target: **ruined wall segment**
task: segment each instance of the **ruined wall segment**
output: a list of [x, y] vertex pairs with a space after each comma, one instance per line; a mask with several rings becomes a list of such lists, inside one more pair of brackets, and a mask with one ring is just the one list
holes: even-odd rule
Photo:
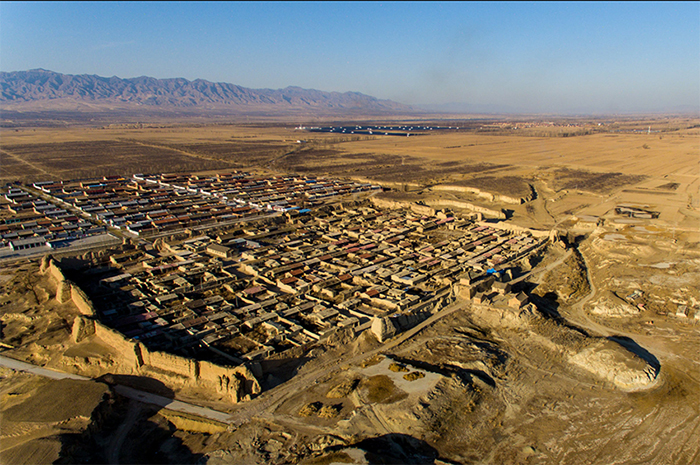
[[75, 284], [71, 282], [70, 287], [71, 299], [75, 305], [82, 314], [90, 316], [94, 316], [95, 314], [94, 306], [88, 296]]
[[128, 374], [135, 374], [140, 366], [140, 359], [139, 359], [135, 342], [127, 339], [119, 333], [105, 326], [97, 321], [83, 317], [79, 317], [91, 322], [94, 328], [94, 335], [98, 338], [114, 351], [116, 352], [119, 358], [118, 366], [124, 369], [123, 373]]
[[192, 384], [198, 375], [198, 368], [195, 360], [163, 352], [155, 351], [149, 351], [144, 345], [140, 344], [139, 350], [142, 364], [142, 366], [138, 368], [151, 369], [171, 374], [182, 378], [185, 384]]
[[512, 204], [522, 204], [534, 199], [536, 195], [533, 187], [530, 184], [530, 193], [523, 197], [514, 197], [501, 194], [488, 192], [475, 187], [452, 185], [447, 184], [445, 185], [436, 185], [431, 187], [435, 191], [448, 191], [470, 193], [493, 202], [500, 202]]
[[416, 214], [428, 216], [435, 216], [438, 209], [447, 207], [471, 211], [476, 213], [480, 213], [488, 217], [499, 219], [505, 219], [506, 215], [503, 211], [486, 208], [463, 201], [444, 199], [427, 199], [423, 201], [428, 205], [423, 205], [413, 202], [393, 200], [376, 197], [372, 197], [371, 200], [376, 207], [390, 209], [400, 209], [407, 208]]
[[61, 269], [56, 262], [49, 254], [43, 257], [40, 267], [40, 272], [48, 275], [56, 283], [56, 300], [60, 303], [66, 303], [71, 300], [82, 314], [92, 316], [96, 314], [92, 303], [88, 296], [74, 283], [66, 279]]
[[250, 399], [252, 395], [256, 395], [262, 392], [261, 385], [251, 370], [244, 366], [228, 367], [218, 365], [205, 361], [198, 361], [199, 373], [198, 384], [203, 387], [213, 388], [218, 392], [229, 396], [234, 403]]
[[56, 300], [60, 303], [64, 303], [68, 302], [72, 300], [72, 286], [70, 282], [66, 281], [61, 281], [57, 283], [56, 294]]
[[208, 389], [228, 396], [233, 403], [249, 399], [262, 391], [260, 383], [252, 371], [247, 366], [222, 366], [210, 362], [197, 360], [157, 351], [149, 351], [143, 344], [125, 337], [99, 322], [85, 316], [77, 316], [74, 321], [72, 329], [72, 341], [79, 343], [94, 336], [118, 355], [119, 361], [114, 367], [119, 374], [154, 376], [172, 388], [193, 387]]
[[207, 388], [228, 396], [233, 403], [247, 400], [261, 392], [261, 385], [251, 370], [244, 366], [232, 367], [218, 365], [204, 361], [200, 361], [163, 352], [151, 351], [141, 343], [125, 337], [120, 333], [106, 326], [94, 318], [96, 314], [91, 300], [77, 285], [66, 280], [59, 266], [51, 257], [47, 256], [42, 261], [40, 272], [48, 274], [56, 284], [57, 299], [61, 302], [72, 301], [81, 314], [74, 319], [71, 334], [71, 338], [74, 343], [80, 343], [91, 338], [97, 338], [117, 355], [118, 361], [110, 369], [120, 374], [155, 376], [161, 381], [173, 388], [192, 387]]

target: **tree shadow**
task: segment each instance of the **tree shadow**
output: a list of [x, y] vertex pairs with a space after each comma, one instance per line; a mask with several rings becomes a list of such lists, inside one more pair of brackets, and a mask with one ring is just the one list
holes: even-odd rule
[[156, 414], [163, 408], [157, 405], [136, 400], [120, 394], [115, 390], [115, 386], [124, 386], [164, 397], [170, 399], [174, 399], [174, 392], [163, 383], [153, 378], [139, 376], [107, 374], [95, 380], [110, 385], [110, 393], [92, 413], [88, 427], [81, 433], [63, 434], [59, 436], [62, 446], [59, 458], [55, 463], [62, 464], [82, 463], [93, 464], [119, 463], [140, 464], [197, 463], [204, 455], [193, 453], [181, 438], [174, 436], [178, 428], [165, 417]]

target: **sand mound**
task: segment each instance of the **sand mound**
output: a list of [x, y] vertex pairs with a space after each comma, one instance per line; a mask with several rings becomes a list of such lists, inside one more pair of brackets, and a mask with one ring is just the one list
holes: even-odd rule
[[611, 291], [606, 291], [604, 295], [597, 300], [593, 305], [590, 313], [610, 317], [624, 317], [637, 315], [640, 311], [634, 306], [628, 303]]
[[327, 398], [343, 398], [348, 396], [351, 392], [355, 390], [359, 382], [359, 379], [353, 379], [344, 381], [330, 389], [326, 395]]
[[[643, 354], [637, 354], [614, 341], [607, 339], [601, 339], [568, 358], [569, 362], [610, 382], [620, 389], [630, 391], [646, 389], [654, 385], [660, 368], [655, 360], [646, 360]], [[647, 357], [654, 357], [647, 353]]]

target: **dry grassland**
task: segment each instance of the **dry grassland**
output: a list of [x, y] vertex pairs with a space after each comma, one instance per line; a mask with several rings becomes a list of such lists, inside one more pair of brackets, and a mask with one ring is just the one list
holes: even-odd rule
[[595, 134], [586, 136], [563, 138], [505, 136], [453, 133], [438, 133], [410, 138], [386, 137], [370, 141], [350, 142], [341, 145], [346, 153], [384, 153], [390, 155], [412, 156], [430, 161], [451, 161], [500, 164], [531, 168], [566, 167], [572, 169], [602, 172], [618, 172], [631, 175], [659, 175], [660, 167], [664, 174], [698, 174], [698, 154], [700, 150], [700, 132], [696, 129], [660, 136], [656, 134]]
[[[696, 128], [667, 133], [637, 134], [596, 134], [574, 137], [541, 137], [510, 135], [493, 135], [464, 132], [437, 132], [405, 138], [388, 136], [375, 136], [361, 140], [342, 142], [335, 134], [309, 133], [294, 130], [292, 126], [242, 126], [214, 125], [216, 126], [127, 129], [103, 129], [81, 128], [69, 129], [1, 130], [1, 147], [33, 144], [59, 144], [69, 142], [85, 142], [130, 141], [168, 146], [185, 151], [243, 163], [247, 160], [238, 160], [237, 153], [262, 152], [298, 147], [297, 139], [307, 140], [310, 147], [336, 150], [341, 155], [371, 154], [377, 156], [388, 156], [387, 164], [393, 164], [405, 157], [410, 157], [429, 165], [436, 162], [454, 162], [471, 165], [484, 163], [529, 168], [565, 167], [579, 170], [652, 176], [662, 174], [697, 175], [700, 149], [700, 129]], [[47, 159], [65, 156], [62, 149], [53, 154], [49, 147], [37, 146], [37, 152]]]

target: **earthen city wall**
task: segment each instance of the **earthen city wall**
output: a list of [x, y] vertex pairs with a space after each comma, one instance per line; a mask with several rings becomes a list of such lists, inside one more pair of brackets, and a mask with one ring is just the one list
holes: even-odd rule
[[219, 393], [228, 395], [233, 402], [239, 402], [261, 392], [260, 384], [251, 370], [245, 366], [229, 367], [158, 351], [151, 351], [140, 342], [127, 338], [120, 333], [106, 326], [94, 318], [96, 312], [88, 296], [76, 285], [67, 280], [57, 263], [49, 256], [42, 261], [41, 272], [49, 275], [56, 282], [57, 300], [61, 294], [65, 297], [66, 285], [70, 288], [70, 298], [82, 315], [76, 317], [73, 323], [72, 336], [74, 342], [79, 343], [88, 338], [97, 338], [118, 355], [118, 363], [111, 367], [121, 374], [131, 374], [157, 376], [159, 380], [173, 388], [182, 387], [195, 387], [215, 390]]

